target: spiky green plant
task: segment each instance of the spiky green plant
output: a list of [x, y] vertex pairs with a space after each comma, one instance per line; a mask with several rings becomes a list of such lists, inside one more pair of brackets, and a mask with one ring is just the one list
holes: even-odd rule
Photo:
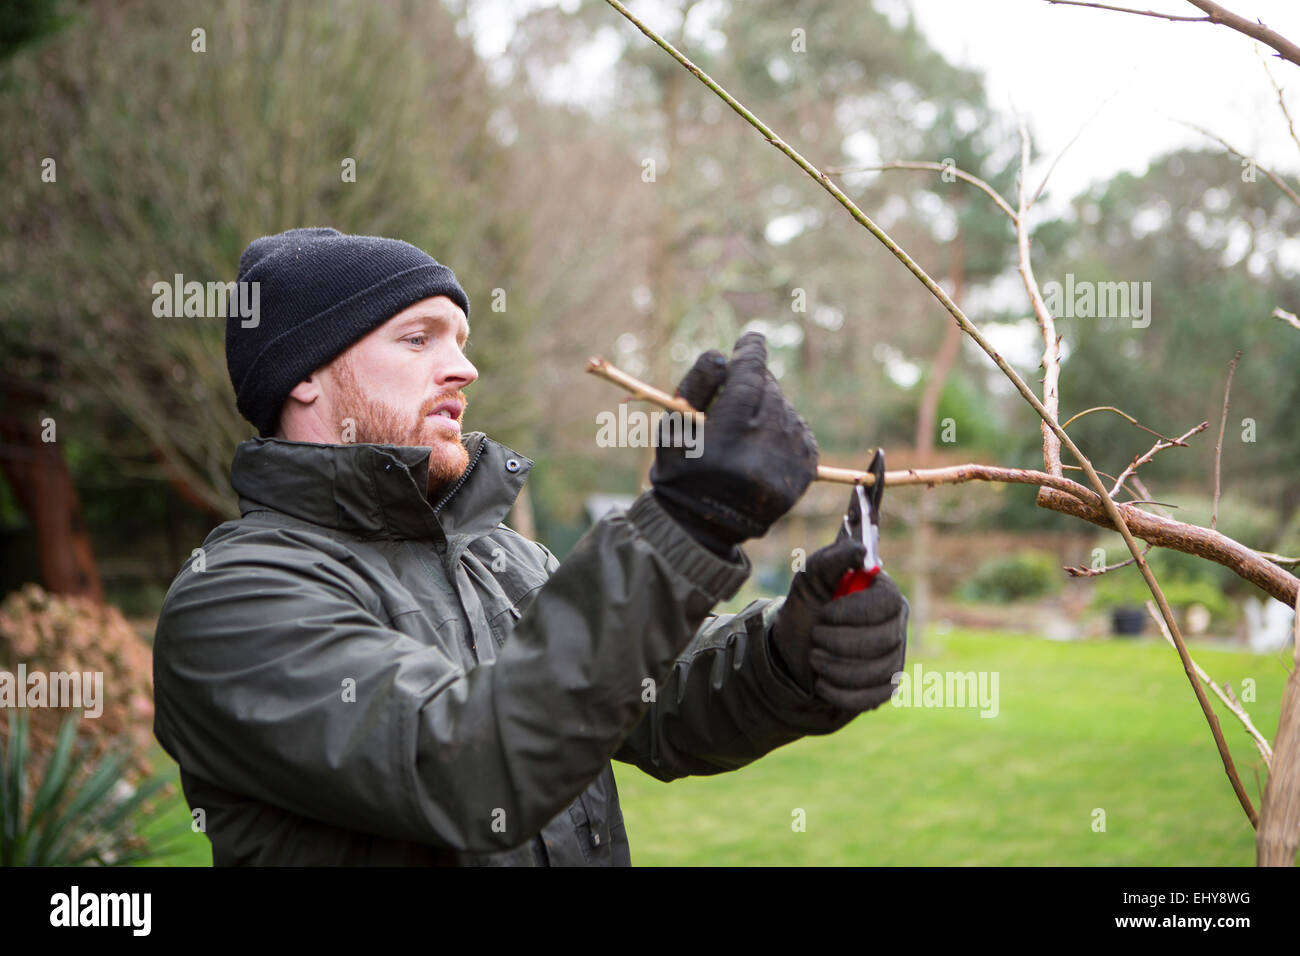
[[[124, 777], [129, 757], [117, 748], [86, 764], [87, 748], [78, 745], [79, 715], [70, 716], [61, 723], [55, 742], [42, 768], [36, 767], [29, 740], [27, 716], [19, 709], [11, 712], [9, 740], [0, 742], [0, 866], [36, 866], [129, 865], [174, 852], [162, 846], [175, 834], [169, 830], [148, 838], [139, 831], [164, 812], [166, 804], [148, 802], [168, 783], [165, 775], [154, 776], [133, 789]], [[35, 787], [35, 795], [29, 799], [29, 787]]]

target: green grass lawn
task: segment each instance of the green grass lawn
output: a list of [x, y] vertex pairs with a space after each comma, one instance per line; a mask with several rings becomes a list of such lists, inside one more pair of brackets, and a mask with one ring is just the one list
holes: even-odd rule
[[[1228, 782], [1208, 727], [1173, 648], [1158, 639], [1065, 643], [979, 632], [954, 631], [929, 638], [923, 669], [999, 672], [999, 714], [981, 718], [978, 709], [900, 708], [887, 704], [832, 735], [803, 738], [735, 772], [662, 783], [625, 764], [614, 764], [634, 865], [750, 864], [847, 865], [1254, 865], [1253, 832]], [[1239, 694], [1243, 677], [1256, 679], [1257, 702], [1245, 706], [1267, 739], [1273, 737], [1286, 673], [1280, 657], [1192, 648], [1194, 657], [1216, 681], [1229, 681]], [[1220, 707], [1220, 721], [1244, 783], [1258, 810], [1257, 768], [1263, 780], [1263, 762], [1238, 721]], [[805, 811], [805, 831], [792, 830], [794, 808]], [[1105, 832], [1093, 831], [1095, 808], [1105, 810]]]
[[[989, 720], [975, 708], [897, 708], [888, 704], [829, 736], [803, 738], [736, 772], [664, 784], [623, 763], [615, 767], [634, 865], [757, 864], [934, 865], [1254, 865], [1253, 833], [1235, 797], [1175, 651], [1160, 639], [1063, 643], [971, 630], [930, 636], [921, 664], [925, 670], [998, 672], [999, 715]], [[1282, 655], [1262, 656], [1192, 647], [1193, 656], [1218, 681], [1229, 681], [1240, 695], [1243, 678], [1256, 680], [1257, 700], [1246, 705], [1258, 728], [1272, 739], [1285, 672]], [[1245, 784], [1258, 810], [1263, 764], [1238, 721], [1220, 707], [1220, 720]], [[163, 864], [211, 865], [211, 849], [203, 834], [187, 833], [179, 842], [182, 851]], [[792, 830], [794, 808], [805, 811], [806, 830]], [[1105, 810], [1105, 833], [1093, 830], [1094, 809]], [[181, 802], [165, 825], [189, 820]], [[159, 750], [159, 768], [170, 763]]]
[[212, 848], [205, 834], [192, 830], [192, 818], [181, 788], [178, 767], [156, 742], [150, 754], [155, 773], [168, 773], [175, 788], [175, 797], [164, 812], [148, 825], [141, 828], [141, 833], [155, 839], [166, 839], [167, 854], [141, 864], [148, 866], [212, 866]]

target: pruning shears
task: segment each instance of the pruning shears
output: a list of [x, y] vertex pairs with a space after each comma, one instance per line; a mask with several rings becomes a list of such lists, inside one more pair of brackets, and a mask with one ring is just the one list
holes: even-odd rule
[[869, 490], [861, 484], [854, 484], [855, 493], [844, 519], [844, 529], [849, 536], [861, 540], [866, 550], [862, 568], [852, 568], [844, 573], [833, 595], [834, 599], [869, 588], [882, 568], [879, 547], [879, 514], [885, 479], [884, 450], [877, 448], [867, 471], [873, 475], [874, 481]]

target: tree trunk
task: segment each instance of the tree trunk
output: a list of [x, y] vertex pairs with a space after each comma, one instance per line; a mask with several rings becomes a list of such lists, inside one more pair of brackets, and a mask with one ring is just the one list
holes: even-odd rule
[[65, 595], [85, 596], [101, 603], [104, 599], [103, 588], [94, 558], [91, 540], [83, 518], [78, 492], [70, 476], [57, 441], [42, 441], [41, 412], [29, 401], [33, 397], [14, 381], [5, 387], [5, 409], [0, 422], [0, 468], [32, 525], [36, 535], [37, 559], [40, 582], [47, 591]]

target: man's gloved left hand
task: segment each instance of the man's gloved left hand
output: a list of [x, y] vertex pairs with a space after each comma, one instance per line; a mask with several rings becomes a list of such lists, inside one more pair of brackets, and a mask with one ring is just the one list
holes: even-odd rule
[[832, 596], [845, 571], [860, 566], [866, 553], [862, 544], [842, 532], [836, 541], [809, 556], [805, 569], [796, 574], [789, 593], [771, 628], [771, 646], [789, 675], [801, 688], [840, 708], [859, 712], [876, 709], [894, 693], [893, 675], [904, 668], [907, 623], [910, 607], [895, 583], [882, 569], [869, 588], [832, 600]]

